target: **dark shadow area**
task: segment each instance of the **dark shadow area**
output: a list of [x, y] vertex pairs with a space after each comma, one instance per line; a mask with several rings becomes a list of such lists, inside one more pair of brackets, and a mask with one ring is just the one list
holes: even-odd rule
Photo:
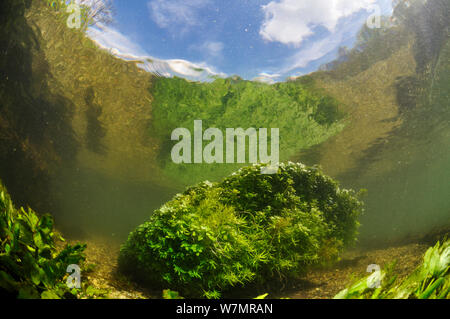
[[30, 26], [24, 16], [25, 10], [31, 6], [31, 1], [1, 1], [0, 8], [0, 162], [0, 177], [8, 189], [16, 205], [30, 206], [41, 212], [53, 212], [55, 208], [49, 197], [49, 186], [50, 176], [61, 162], [71, 163], [77, 152], [78, 145], [71, 124], [73, 104], [61, 95], [50, 90], [47, 83], [52, 77], [45, 55], [39, 46], [39, 31], [36, 26]]
[[102, 114], [102, 108], [95, 103], [95, 93], [93, 88], [89, 87], [86, 91], [85, 96], [85, 102], [87, 107], [86, 114], [85, 112], [87, 123], [86, 142], [87, 148], [93, 152], [100, 154], [106, 154], [106, 149], [100, 140], [106, 136], [106, 131], [99, 119]]
[[397, 103], [399, 107], [399, 112], [403, 113], [416, 108], [418, 98], [419, 98], [421, 83], [417, 77], [411, 76], [407, 76], [403, 77], [400, 77], [397, 79], [395, 84], [396, 88], [396, 93]]

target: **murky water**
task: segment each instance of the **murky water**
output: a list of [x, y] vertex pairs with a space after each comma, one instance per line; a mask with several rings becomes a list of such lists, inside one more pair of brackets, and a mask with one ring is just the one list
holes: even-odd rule
[[[97, 268], [83, 276], [83, 290], [108, 287], [119, 298], [160, 297], [162, 289], [176, 287], [183, 294], [197, 291], [205, 297], [253, 297], [270, 292], [271, 297], [306, 298], [331, 298], [359, 277], [367, 276], [367, 265], [385, 267], [397, 259], [401, 266], [394, 271], [400, 278], [412, 274], [428, 247], [448, 235], [450, 228], [450, 1], [394, 1], [375, 27], [365, 20], [369, 2], [386, 5], [389, 1], [335, 1], [332, 11], [323, 10], [321, 2], [274, 0], [224, 2], [220, 1], [75, 1], [83, 4], [83, 14], [94, 14], [79, 25], [68, 12], [68, 1], [24, 0], [1, 0], [0, 5], [0, 187], [7, 189], [16, 207], [31, 207], [40, 216], [47, 212], [54, 218], [56, 230], [71, 243], [86, 242], [87, 263], [96, 262]], [[286, 211], [284, 204], [298, 199], [278, 193], [265, 211], [251, 214], [260, 205], [260, 194], [244, 194], [259, 201], [237, 205], [247, 188], [225, 192], [204, 192], [216, 200], [193, 197], [197, 204], [176, 202], [187, 209], [168, 214], [162, 212], [155, 224], [143, 226], [127, 242], [128, 234], [147, 221], [154, 211], [190, 186], [205, 180], [215, 182], [260, 158], [276, 158], [283, 162], [290, 161], [319, 166], [344, 188], [367, 189], [356, 247], [345, 247], [349, 231], [353, 240], [357, 222], [346, 215], [342, 227], [330, 217], [329, 206], [343, 216], [340, 193], [335, 201], [322, 195], [298, 209], [310, 206], [311, 214]], [[55, 249], [44, 241], [51, 219], [30, 218], [22, 235], [10, 217], [27, 215], [13, 210], [3, 215], [0, 245], [2, 256], [0, 291], [24, 297], [54, 296], [45, 276], [55, 278], [53, 266], [46, 264], [63, 244], [57, 240]], [[227, 132], [233, 128], [257, 132], [242, 143], [245, 152], [228, 154], [230, 139]], [[161, 284], [156, 292], [141, 288], [149, 278]], [[420, 287], [440, 285], [443, 280], [426, 277]], [[95, 7], [103, 3], [116, 4], [120, 14], [116, 21], [108, 5]], [[187, 141], [182, 153], [173, 156], [174, 145]], [[315, 192], [324, 183], [308, 176]], [[127, 276], [143, 275], [134, 285]], [[195, 20], [208, 19], [208, 28]], [[279, 19], [289, 10], [288, 19]], [[314, 15], [304, 14], [312, 7]]]
[[52, 183], [52, 193], [57, 204], [59, 213], [56, 217], [57, 224], [61, 225], [63, 233], [75, 238], [87, 238], [95, 236], [102, 236], [118, 241], [124, 241], [129, 233], [138, 225], [149, 218], [152, 212], [182, 189], [169, 188], [152, 182], [125, 180], [103, 175], [95, 171], [84, 169], [76, 169], [70, 171], [66, 170], [57, 176]]
[[387, 241], [404, 237], [416, 235], [450, 225], [450, 132], [447, 121], [443, 119], [434, 129], [423, 122], [423, 134], [407, 139], [401, 136], [393, 136], [389, 142], [395, 145], [389, 147], [377, 145], [371, 151], [362, 161], [370, 162], [341, 178], [346, 184], [356, 188], [367, 188], [368, 194], [365, 199], [366, 211], [362, 217], [361, 240], [367, 242]]
[[351, 139], [347, 143], [339, 144], [337, 149], [333, 146], [338, 143], [332, 140], [302, 153], [298, 158], [311, 164], [318, 163], [328, 156], [333, 159], [325, 161], [325, 169], [329, 168], [333, 175], [345, 186], [357, 189], [367, 189], [369, 194], [364, 198], [365, 206], [365, 213], [361, 218], [360, 241], [367, 246], [390, 242], [404, 238], [413, 238], [430, 231], [438, 231], [450, 225], [450, 124], [448, 112], [442, 112], [449, 104], [430, 107], [426, 113], [419, 112], [406, 119], [404, 123], [382, 138], [376, 140], [363, 151], [353, 152], [351, 156], [358, 160], [351, 163], [346, 155], [346, 149], [352, 149]]
[[[150, 92], [154, 81], [153, 75], [140, 70], [136, 65], [116, 58], [68, 32], [63, 27], [51, 28], [59, 13], [49, 13], [43, 8], [32, 7], [26, 19], [17, 14], [17, 25], [22, 26], [13, 35], [26, 33], [26, 45], [9, 47], [2, 51], [9, 78], [2, 78], [2, 101], [5, 109], [0, 117], [2, 151], [1, 176], [19, 202], [54, 214], [58, 225], [65, 233], [80, 237], [98, 234], [123, 240], [131, 230], [146, 220], [153, 211], [185, 187], [186, 176], [165, 175], [168, 158], [157, 158], [162, 146], [171, 142], [149, 134], [157, 103]], [[317, 144], [309, 149], [297, 150], [299, 155], [282, 159], [322, 165], [325, 172], [337, 179], [346, 187], [367, 189], [366, 212], [361, 218], [362, 225], [360, 239], [364, 243], [381, 242], [419, 234], [441, 227], [446, 227], [450, 222], [450, 149], [448, 40], [443, 34], [440, 49], [427, 54], [432, 75], [427, 73], [428, 98], [412, 98], [401, 89], [422, 80], [416, 49], [435, 44], [414, 42], [399, 48], [395, 47], [391, 55], [384, 54], [368, 66], [356, 67], [349, 72], [338, 68], [336, 73], [314, 73], [315, 86], [342, 102], [341, 108], [349, 114], [344, 131], [333, 131], [333, 136], [324, 142], [316, 136], [307, 136]], [[280, 114], [258, 114], [254, 103], [240, 112], [262, 121], [265, 125]], [[327, 125], [323, 125], [315, 134], [328, 137]], [[11, 35], [2, 34], [3, 43], [9, 43]], [[220, 97], [220, 101], [232, 99], [232, 93]], [[219, 106], [214, 112], [226, 112]], [[409, 77], [416, 77], [420, 80], [408, 81]], [[413, 40], [413, 34], [403, 38]], [[240, 82], [235, 76], [230, 82]], [[286, 119], [296, 114], [286, 113]], [[37, 194], [46, 194], [37, 199]], [[192, 108], [185, 112], [187, 117]], [[203, 92], [198, 96], [208, 96]]]

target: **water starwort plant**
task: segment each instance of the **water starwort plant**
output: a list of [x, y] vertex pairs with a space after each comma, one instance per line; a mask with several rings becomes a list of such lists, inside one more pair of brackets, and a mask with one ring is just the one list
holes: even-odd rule
[[262, 284], [275, 278], [283, 280], [295, 277], [305, 272], [309, 266], [334, 259], [342, 248], [351, 244], [356, 240], [358, 224], [357, 219], [362, 210], [362, 204], [353, 191], [339, 188], [338, 183], [324, 175], [319, 168], [290, 163], [280, 165], [276, 175], [261, 175], [261, 164], [243, 168], [219, 183], [204, 182], [188, 189], [154, 212], [149, 221], [141, 225], [129, 235], [128, 241], [122, 246], [119, 262], [120, 269], [134, 278], [153, 286], [170, 287], [189, 297], [219, 298], [222, 292], [234, 287], [241, 287], [251, 283]]

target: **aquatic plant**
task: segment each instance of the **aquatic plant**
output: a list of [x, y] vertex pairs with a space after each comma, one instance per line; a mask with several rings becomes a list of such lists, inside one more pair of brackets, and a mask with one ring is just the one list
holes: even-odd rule
[[234, 287], [254, 283], [262, 284], [275, 278], [284, 280], [295, 277], [307, 270], [309, 266], [334, 259], [342, 248], [356, 241], [358, 223], [357, 219], [362, 209], [362, 204], [353, 191], [339, 188], [338, 183], [326, 176], [316, 167], [307, 167], [302, 164], [281, 164], [275, 175], [261, 175], [262, 164], [243, 168], [219, 183], [203, 182], [186, 190], [154, 212], [150, 219], [130, 234], [128, 240], [121, 248], [119, 263], [121, 271], [153, 287], [159, 286], [177, 290], [185, 296], [196, 297], [219, 298], [222, 292]]
[[192, 132], [194, 120], [203, 120], [204, 127], [217, 128], [223, 131], [227, 128], [268, 128], [278, 128], [280, 133], [280, 156], [282, 161], [288, 160], [299, 151], [321, 143], [343, 130], [345, 115], [342, 111], [342, 103], [315, 88], [312, 81], [278, 83], [273, 85], [249, 81], [218, 78], [209, 83], [191, 82], [184, 79], [175, 78], [156, 78], [152, 83], [150, 92], [153, 97], [152, 108], [151, 136], [157, 137], [161, 146], [159, 152], [160, 163], [166, 176], [170, 177], [187, 185], [199, 182], [205, 179], [219, 180], [245, 165], [232, 165], [210, 164], [204, 165], [174, 164], [170, 158], [170, 151], [175, 143], [170, 142], [172, 131], [177, 128], [187, 128]]
[[15, 209], [8, 194], [0, 183], [0, 295], [16, 298], [34, 299], [85, 298], [91, 298], [103, 296], [107, 293], [84, 284], [81, 289], [70, 289], [65, 280], [68, 275], [67, 270], [68, 265], [78, 265], [82, 266], [85, 259], [84, 251], [86, 244], [66, 245], [64, 249], [57, 250], [55, 241], [58, 237], [64, 241], [53, 229], [53, 219], [49, 214], [39, 217], [33, 210]]
[[[450, 240], [447, 240], [443, 243], [438, 242], [435, 246], [428, 249], [423, 258], [423, 262], [412, 274], [402, 281], [398, 282], [392, 265], [383, 270], [376, 272], [369, 276], [361, 279], [349, 287], [338, 293], [334, 298], [337, 299], [450, 299]], [[380, 282], [379, 287], [374, 287], [375, 280]]]

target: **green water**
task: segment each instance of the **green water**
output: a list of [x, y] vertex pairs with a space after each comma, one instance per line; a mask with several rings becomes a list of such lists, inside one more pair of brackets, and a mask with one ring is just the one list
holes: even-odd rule
[[[389, 143], [374, 144], [367, 155], [363, 156], [359, 166], [337, 176], [343, 186], [358, 189], [365, 188], [369, 193], [363, 198], [366, 205], [365, 214], [361, 217], [360, 242], [366, 245], [389, 242], [393, 240], [416, 236], [450, 225], [450, 128], [448, 120], [441, 118], [430, 126], [430, 122], [423, 120], [420, 128], [404, 128], [388, 137]], [[57, 220], [66, 232], [75, 236], [99, 235], [123, 240], [131, 230], [148, 218], [153, 210], [160, 206], [185, 187], [183, 183], [173, 187], [162, 186], [152, 181], [130, 181], [103, 175], [93, 170], [70, 169], [57, 176], [53, 183], [53, 195], [58, 205]], [[383, 166], [389, 166], [388, 171]], [[183, 175], [179, 181], [184, 181]], [[338, 153], [335, 160], [339, 160]]]
[[55, 215], [57, 224], [61, 226], [64, 233], [76, 238], [86, 238], [98, 236], [123, 241], [132, 230], [150, 216], [152, 212], [183, 188], [175, 189], [159, 185], [152, 182], [124, 180], [104, 175], [88, 169], [77, 169], [71, 170], [67, 169], [55, 178], [52, 184], [52, 193], [54, 202], [56, 203], [59, 214]]
[[[296, 160], [311, 164], [323, 164], [324, 156], [347, 124], [361, 119], [338, 115], [336, 102], [344, 113], [359, 106], [340, 103], [344, 97], [328, 83], [342, 84], [334, 79], [345, 79], [373, 69], [371, 78], [353, 85], [363, 86], [367, 96], [376, 91], [376, 80], [383, 81], [382, 72], [376, 71], [377, 63], [384, 63], [387, 55], [364, 58], [337, 68], [335, 73], [317, 73], [309, 77], [272, 86], [231, 79], [206, 84], [142, 75], [140, 91], [132, 91], [136, 84], [127, 78], [111, 85], [115, 90], [108, 89], [111, 73], [132, 70], [137, 74], [135, 66], [74, 42], [76, 37], [62, 26], [61, 43], [49, 45], [45, 35], [52, 30], [57, 20], [43, 6], [30, 8], [26, 20], [21, 10], [8, 17], [12, 22], [1, 33], [2, 49], [1, 62], [6, 75], [1, 81], [0, 147], [1, 151], [0, 176], [17, 202], [54, 215], [59, 229], [75, 237], [102, 236], [123, 240], [131, 230], [146, 220], [154, 210], [191, 184], [203, 179], [216, 180], [229, 173], [231, 169], [178, 166], [170, 162], [170, 131], [179, 124], [182, 128], [195, 120], [206, 119], [205, 126], [216, 125], [222, 128], [229, 126], [281, 127], [282, 161]], [[344, 169], [324, 171], [337, 179], [346, 187], [367, 189], [366, 210], [361, 219], [360, 242], [366, 244], [389, 241], [422, 234], [450, 225], [450, 145], [449, 76], [450, 45], [447, 26], [436, 34], [439, 44], [426, 59], [419, 59], [431, 44], [413, 40], [403, 50], [401, 58], [386, 63], [385, 72], [393, 69], [398, 60], [412, 58], [417, 64], [416, 74], [409, 74], [414, 80], [405, 84], [423, 83], [421, 90], [394, 84], [387, 86], [378, 98], [397, 96], [399, 126], [391, 128], [387, 134], [375, 133], [370, 146], [359, 149], [350, 143], [362, 132], [354, 131], [347, 144], [334, 149], [334, 166]], [[107, 76], [88, 72], [94, 58], [106, 70]], [[85, 62], [86, 74], [79, 75], [78, 64], [62, 67], [65, 61]], [[380, 98], [364, 116], [371, 118], [386, 100]], [[344, 153], [350, 153], [356, 164], [347, 165]], [[122, 168], [133, 172], [128, 175], [117, 171]], [[396, 79], [409, 78], [400, 71]], [[408, 34], [402, 41], [413, 39], [415, 35]], [[124, 105], [115, 105], [119, 96]], [[375, 127], [385, 124], [375, 119]], [[362, 59], [366, 64], [354, 66]], [[384, 43], [372, 42], [380, 48]]]
[[[414, 140], [407, 144], [390, 151], [379, 149], [379, 153], [375, 155], [381, 161], [388, 161], [393, 167], [389, 172], [379, 174], [375, 171], [369, 172], [370, 176], [364, 172], [354, 173], [345, 178], [346, 184], [356, 187], [363, 187], [368, 189], [368, 195], [365, 199], [366, 211], [362, 217], [361, 240], [367, 243], [390, 240], [410, 236], [416, 236], [431, 230], [437, 230], [450, 224], [450, 131], [447, 122], [443, 121], [440, 126], [429, 132], [427, 136], [422, 136], [423, 140]], [[375, 160], [373, 157], [366, 160]]]

